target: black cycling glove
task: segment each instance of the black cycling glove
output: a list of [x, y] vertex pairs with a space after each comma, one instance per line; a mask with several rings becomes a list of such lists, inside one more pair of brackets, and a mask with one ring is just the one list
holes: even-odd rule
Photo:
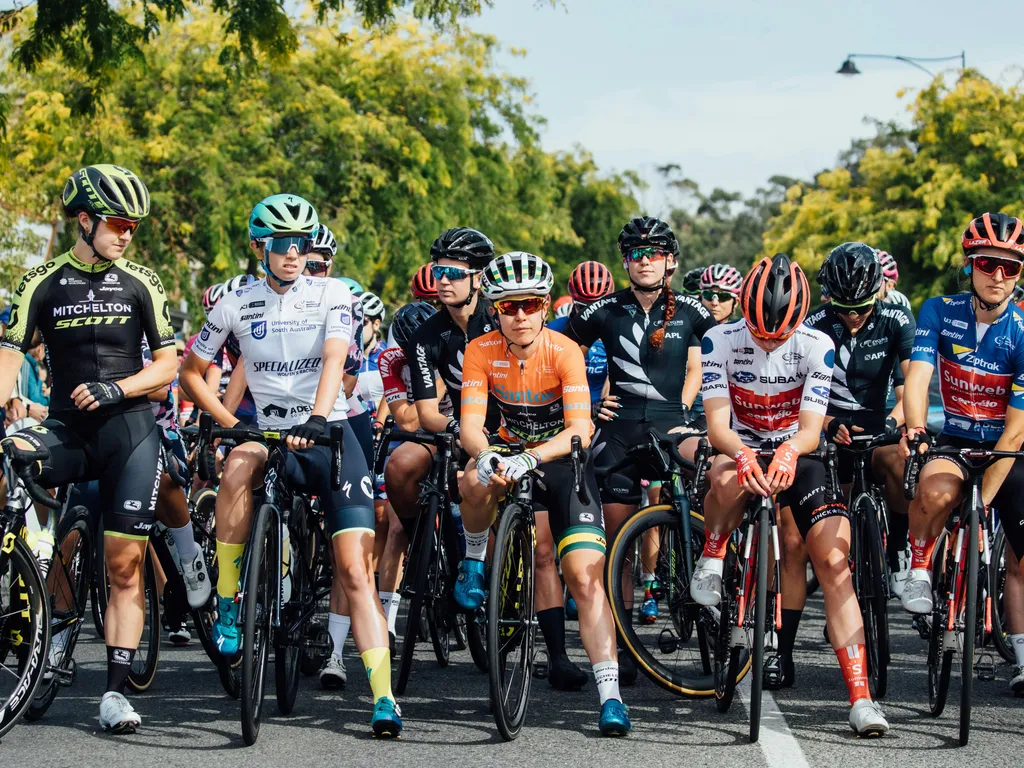
[[97, 381], [84, 383], [89, 394], [93, 396], [99, 408], [109, 407], [121, 403], [125, 398], [124, 392], [117, 383]]
[[325, 417], [317, 415], [311, 415], [304, 424], [298, 425], [294, 427], [290, 430], [290, 435], [296, 439], [305, 440], [312, 442], [323, 435], [326, 429], [327, 421]]
[[831, 421], [825, 429], [825, 433], [828, 440], [833, 441], [837, 434], [840, 427], [844, 425], [846, 426], [848, 431], [852, 432], [852, 423], [849, 419], [837, 418], [832, 419]]
[[446, 428], [446, 432], [455, 436], [456, 440], [460, 439], [460, 423], [457, 419], [453, 419], [448, 422]]

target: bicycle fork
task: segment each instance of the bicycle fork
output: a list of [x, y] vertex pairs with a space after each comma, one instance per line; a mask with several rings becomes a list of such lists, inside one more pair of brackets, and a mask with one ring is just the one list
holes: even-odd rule
[[757, 513], [748, 521], [744, 544], [743, 557], [744, 561], [743, 576], [738, 595], [737, 627], [744, 627], [745, 613], [751, 595], [756, 587], [757, 559], [756, 539], [760, 534], [758, 527], [761, 514], [769, 514], [769, 527], [771, 538], [772, 551], [774, 555], [774, 574], [776, 589], [773, 623], [776, 631], [781, 630], [781, 561], [777, 519], [775, 514], [774, 504], [762, 504]]

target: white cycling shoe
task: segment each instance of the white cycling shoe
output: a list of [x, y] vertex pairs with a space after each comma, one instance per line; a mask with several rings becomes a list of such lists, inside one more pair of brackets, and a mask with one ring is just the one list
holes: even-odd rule
[[925, 568], [912, 568], [908, 573], [900, 600], [905, 610], [913, 614], [931, 614], [933, 607], [931, 571]]
[[319, 674], [319, 680], [323, 688], [328, 689], [339, 689], [344, 687], [347, 682], [347, 673], [346, 668], [342, 659], [332, 654], [327, 660]]
[[210, 598], [212, 587], [202, 551], [198, 549], [195, 558], [189, 562], [181, 562], [182, 574], [186, 587], [188, 603], [193, 610], [201, 608], [207, 604]]
[[878, 704], [869, 699], [863, 698], [857, 700], [851, 707], [849, 718], [850, 726], [859, 737], [882, 737], [889, 731], [889, 726]]
[[724, 570], [724, 560], [702, 556], [697, 561], [690, 584], [690, 594], [693, 600], [702, 606], [711, 607], [719, 605], [721, 601], [723, 589], [722, 574]]
[[118, 734], [128, 734], [135, 733], [137, 728], [141, 726], [141, 718], [128, 701], [122, 694], [112, 691], [104, 694], [100, 703], [99, 723], [103, 729]]

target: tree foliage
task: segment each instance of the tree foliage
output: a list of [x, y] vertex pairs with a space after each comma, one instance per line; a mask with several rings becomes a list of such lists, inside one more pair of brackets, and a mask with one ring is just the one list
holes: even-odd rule
[[[195, 8], [187, 17], [163, 25], [148, 47], [147, 64], [126, 66], [104, 95], [102, 108], [92, 117], [75, 116], [69, 104], [89, 74], [63, 60], [44, 60], [31, 75], [9, 67], [0, 76], [0, 85], [14, 97], [8, 139], [0, 155], [0, 197], [44, 222], [60, 218], [59, 193], [67, 176], [79, 165], [113, 161], [137, 171], [151, 188], [153, 211], [136, 236], [134, 256], [157, 268], [173, 296], [193, 297], [206, 285], [242, 271], [256, 271], [248, 246], [247, 218], [253, 204], [268, 194], [287, 190], [311, 200], [340, 243], [335, 268], [384, 294], [385, 301], [405, 301], [412, 272], [426, 261], [430, 242], [446, 227], [470, 224], [489, 234], [498, 247], [554, 255], [558, 276], [587, 254], [604, 254], [636, 202], [623, 189], [630, 179], [602, 179], [588, 154], [545, 154], [536, 141], [538, 118], [529, 112], [525, 81], [494, 70], [495, 39], [466, 32], [437, 35], [410, 21], [385, 36], [353, 28], [342, 45], [330, 30], [345, 19], [298, 28], [299, 48], [282, 64], [260, 55], [258, 68], [244, 79], [236, 78], [219, 63], [227, 23], [214, 11]], [[60, 244], [65, 247], [76, 233], [68, 227]]]
[[880, 124], [875, 139], [854, 145], [838, 167], [819, 173], [813, 183], [797, 183], [789, 188], [779, 214], [765, 232], [763, 253], [783, 251], [795, 256], [812, 276], [830, 249], [843, 241], [860, 240], [892, 253], [901, 269], [900, 289], [917, 304], [928, 296], [960, 290], [961, 234], [972, 217], [987, 211], [1003, 211], [1019, 217], [1024, 213], [1024, 171], [1021, 167], [1021, 148], [1024, 137], [1024, 96], [1018, 86], [1002, 88], [970, 70], [952, 84], [939, 76], [913, 100], [910, 129]]

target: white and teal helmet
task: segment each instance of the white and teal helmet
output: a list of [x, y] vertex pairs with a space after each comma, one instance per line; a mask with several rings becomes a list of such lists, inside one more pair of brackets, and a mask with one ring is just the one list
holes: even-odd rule
[[548, 296], [553, 286], [553, 276], [550, 267], [540, 257], [526, 252], [514, 251], [495, 258], [483, 270], [481, 281], [481, 289], [488, 300], [494, 301], [511, 296], [529, 295], [540, 296]]
[[265, 198], [254, 207], [249, 218], [249, 235], [252, 240], [258, 240], [263, 238], [292, 235], [314, 237], [319, 229], [319, 221], [316, 211], [310, 203], [301, 197], [290, 194], [277, 194]]

